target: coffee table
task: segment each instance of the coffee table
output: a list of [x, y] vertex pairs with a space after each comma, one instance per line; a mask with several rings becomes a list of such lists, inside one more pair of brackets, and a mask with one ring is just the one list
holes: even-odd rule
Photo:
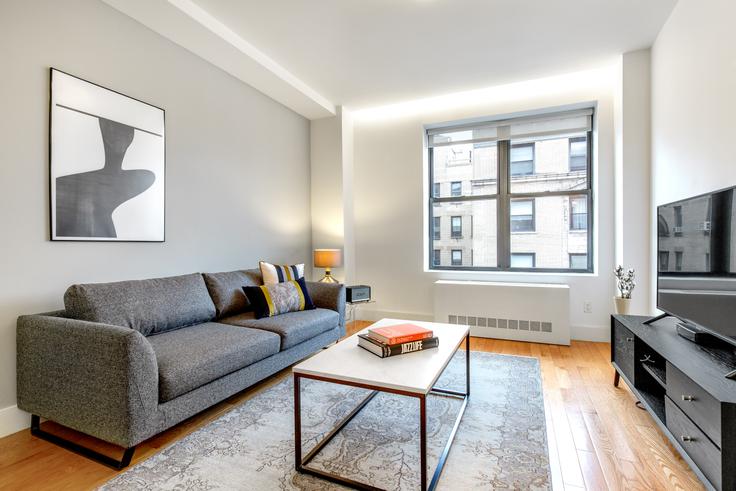
[[[434, 331], [439, 340], [438, 348], [386, 358], [380, 358], [357, 345], [357, 333], [324, 350], [293, 367], [294, 390], [295, 444], [295, 467], [298, 472], [306, 473], [357, 489], [376, 490], [380, 488], [307, 466], [342, 428], [350, 422], [370, 401], [379, 391], [417, 398], [419, 402], [421, 490], [434, 489], [437, 484], [468, 401], [470, 390], [470, 368], [469, 327], [461, 325], [391, 319], [383, 319], [369, 327], [386, 326], [410, 322]], [[311, 450], [302, 457], [300, 384], [303, 378], [368, 389], [370, 393]], [[426, 399], [429, 394], [459, 398], [462, 402], [458, 415], [428, 486], [427, 484]], [[460, 346], [465, 340], [466, 358], [466, 383], [465, 392], [434, 388], [435, 384]]]

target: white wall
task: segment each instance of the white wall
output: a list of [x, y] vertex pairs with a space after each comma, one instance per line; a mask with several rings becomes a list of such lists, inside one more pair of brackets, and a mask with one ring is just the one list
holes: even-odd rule
[[[37, 1], [3, 1], [0, 9], [0, 55], [3, 71], [0, 81], [3, 105], [0, 121], [0, 355], [0, 434], [12, 431], [16, 422], [29, 423], [14, 407], [15, 401], [15, 322], [17, 315], [61, 308], [63, 291], [72, 283], [120, 280], [255, 266], [260, 258], [276, 261], [310, 261], [309, 122], [303, 118], [97, 0]], [[49, 241], [48, 160], [48, 106], [50, 65], [166, 109], [167, 138], [166, 243], [82, 243]]]
[[[570, 311], [573, 339], [608, 339], [614, 289], [611, 276], [614, 260], [614, 148], [613, 104], [616, 70], [602, 69], [595, 71], [509, 85], [451, 97], [444, 97], [354, 113], [354, 203], [356, 246], [356, 282], [372, 285], [376, 305], [362, 307], [357, 315], [369, 319], [387, 316], [432, 318], [433, 282], [438, 279], [486, 279], [496, 281], [513, 281], [563, 283], [570, 285]], [[425, 272], [427, 257], [425, 242], [426, 219], [424, 125], [446, 121], [521, 112], [597, 100], [595, 152], [595, 173], [596, 275], [573, 275]], [[593, 313], [585, 314], [582, 309], [586, 300], [592, 303]]]
[[[332, 248], [341, 249], [343, 253], [343, 266], [332, 269], [332, 276], [350, 285], [353, 281], [355, 269], [355, 248], [353, 224], [353, 141], [352, 118], [350, 112], [343, 107], [336, 107], [336, 116], [310, 121], [311, 185], [311, 208], [312, 244], [314, 248]], [[324, 268], [313, 268], [312, 277], [317, 280], [324, 275]]]
[[616, 263], [636, 271], [636, 287], [633, 292], [630, 307], [630, 314], [647, 315], [651, 313], [650, 296], [650, 232], [651, 228], [650, 197], [651, 146], [650, 139], [651, 115], [650, 49], [646, 49], [622, 54], [619, 66], [618, 86], [615, 101], [616, 153]]
[[[730, 186], [736, 185], [736, 160], [734, 148], [734, 136], [736, 108], [736, 30], [733, 23], [736, 18], [736, 3], [732, 0], [680, 0], [656, 39], [652, 49], [652, 207], [679, 199]], [[656, 259], [656, 220], [651, 225], [651, 257]], [[652, 275], [657, 261], [652, 260]], [[651, 292], [653, 303], [655, 294], [653, 285]]]

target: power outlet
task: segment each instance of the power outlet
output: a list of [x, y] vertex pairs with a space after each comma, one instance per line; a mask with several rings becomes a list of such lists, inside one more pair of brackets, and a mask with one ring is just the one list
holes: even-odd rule
[[585, 301], [584, 304], [584, 310], [583, 308], [584, 313], [589, 314], [591, 314], [593, 311], [592, 302], [588, 301]]

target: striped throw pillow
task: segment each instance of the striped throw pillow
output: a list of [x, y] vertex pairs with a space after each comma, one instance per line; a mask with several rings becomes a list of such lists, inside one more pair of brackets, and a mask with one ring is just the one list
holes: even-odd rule
[[299, 279], [259, 286], [244, 286], [243, 290], [253, 308], [256, 318], [270, 317], [285, 313], [316, 309], [308, 292], [304, 278]]
[[276, 265], [261, 260], [259, 263], [260, 270], [263, 278], [263, 283], [267, 285], [270, 284], [278, 283], [295, 280], [304, 277], [304, 264], [288, 265]]

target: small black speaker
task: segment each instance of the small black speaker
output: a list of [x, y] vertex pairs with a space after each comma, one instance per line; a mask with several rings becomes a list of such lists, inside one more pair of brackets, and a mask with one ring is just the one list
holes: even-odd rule
[[346, 302], [351, 303], [367, 302], [371, 300], [371, 287], [366, 285], [355, 285], [351, 286], [346, 286]]

